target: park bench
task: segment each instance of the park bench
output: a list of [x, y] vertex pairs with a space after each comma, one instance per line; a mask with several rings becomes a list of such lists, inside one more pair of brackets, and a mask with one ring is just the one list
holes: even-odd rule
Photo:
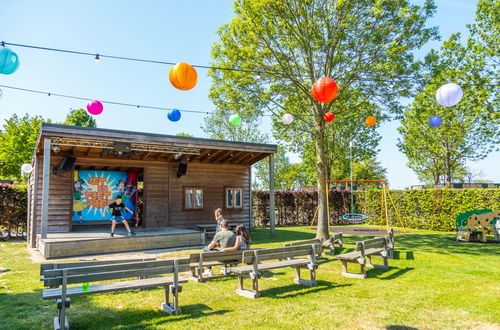
[[[243, 251], [242, 263], [248, 264], [229, 268], [229, 270], [238, 276], [238, 288], [235, 292], [242, 296], [250, 298], [258, 298], [260, 295], [258, 281], [261, 276], [263, 271], [267, 270], [292, 267], [296, 269], [296, 274], [295, 283], [308, 286], [316, 286], [316, 270], [317, 266], [316, 259], [316, 255], [319, 245], [316, 244], [304, 245], [265, 249]], [[300, 274], [301, 268], [309, 269], [310, 273], [310, 280], [301, 279]], [[243, 282], [245, 277], [252, 280], [253, 284], [253, 290], [244, 289]]]
[[[336, 256], [342, 263], [342, 275], [347, 277], [366, 278], [366, 267], [369, 267], [383, 269], [389, 269], [388, 264], [388, 255], [389, 257], [388, 244], [389, 238], [387, 237], [380, 237], [361, 241], [356, 243], [356, 251]], [[360, 265], [361, 269], [360, 273], [352, 273], [347, 271], [347, 263], [355, 263]], [[379, 256], [383, 258], [384, 264], [382, 265], [377, 265], [373, 264], [371, 258], [374, 256]]]
[[395, 235], [394, 230], [395, 229], [391, 228], [388, 233], [387, 239], [388, 238], [387, 244], [388, 250], [388, 257], [389, 259], [393, 259], [394, 258], [395, 242]]
[[[164, 286], [164, 302], [160, 305], [164, 311], [174, 316], [181, 312], [178, 306], [178, 294], [183, 290], [180, 284], [188, 281], [179, 277], [179, 272], [189, 271], [189, 258], [182, 259], [159, 260], [123, 260], [119, 261], [68, 263], [41, 265], [42, 271], [41, 279], [45, 287], [50, 287], [42, 291], [42, 299], [55, 299], [59, 315], [54, 318], [54, 329], [68, 329], [68, 319], [66, 315], [66, 309], [70, 307], [70, 297], [128, 290]], [[89, 284], [89, 282], [98, 282], [107, 281], [106, 283]], [[173, 302], [169, 298], [169, 294], [173, 294]], [[71, 284], [81, 284], [77, 286], [68, 286]]]
[[204, 282], [203, 271], [205, 267], [218, 266], [223, 266], [226, 274], [230, 272], [227, 266], [239, 264], [242, 262], [242, 249], [237, 251], [223, 251], [225, 252], [217, 251], [201, 252], [195, 253], [191, 253], [189, 258], [190, 262], [191, 276], [188, 278], [197, 282]]
[[331, 249], [329, 255], [335, 255], [335, 244], [338, 244], [341, 248], [343, 244], [343, 233], [335, 233], [325, 240], [318, 239], [318, 238], [293, 242], [284, 244], [285, 247], [290, 246], [298, 246], [303, 245], [318, 244], [319, 248], [317, 252], [317, 259], [321, 259], [323, 253], [325, 248]]

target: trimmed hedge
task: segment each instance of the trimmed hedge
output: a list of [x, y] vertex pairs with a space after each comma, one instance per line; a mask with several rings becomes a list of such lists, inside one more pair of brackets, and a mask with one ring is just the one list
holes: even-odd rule
[[[476, 209], [488, 208], [493, 209], [500, 209], [500, 189], [428, 189], [424, 190], [390, 190], [390, 195], [397, 207], [404, 226], [408, 228], [423, 229], [442, 231], [455, 231], [455, 218], [460, 213]], [[275, 195], [276, 215], [276, 226], [301, 225], [309, 225], [316, 222], [315, 215], [317, 204], [317, 193], [302, 191], [277, 191]], [[377, 189], [365, 191], [354, 191], [354, 211], [368, 215], [369, 219], [364, 223], [373, 224], [385, 223], [385, 209], [381, 209], [381, 191]], [[341, 219], [341, 215], [349, 212], [350, 200], [350, 192], [329, 191], [330, 224], [349, 224]], [[255, 226], [267, 226], [269, 221], [269, 193], [265, 191], [253, 191], [253, 220]], [[388, 199], [389, 222], [390, 226], [400, 226], [399, 221], [389, 200]]]
[[25, 237], [26, 233], [27, 215], [27, 186], [22, 186], [0, 185], [0, 237]]

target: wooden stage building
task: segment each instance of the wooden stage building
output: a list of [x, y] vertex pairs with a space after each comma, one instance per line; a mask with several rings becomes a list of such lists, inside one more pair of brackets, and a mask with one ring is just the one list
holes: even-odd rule
[[[273, 190], [274, 154], [278, 148], [274, 145], [234, 142], [196, 138], [51, 124], [42, 124], [32, 163], [33, 169], [29, 177], [28, 241], [30, 247], [38, 249], [44, 258], [49, 258], [191, 246], [200, 246], [206, 243], [200, 227], [207, 224], [215, 224], [214, 213], [215, 208], [222, 208], [222, 214], [232, 225], [241, 224], [251, 228], [251, 166], [266, 157], [270, 157], [270, 190]], [[122, 224], [118, 224], [114, 239], [109, 237], [111, 224], [109, 210], [104, 207], [112, 203], [118, 194], [123, 197], [124, 203], [135, 212], [128, 221], [137, 235], [128, 237]], [[270, 199], [270, 221], [274, 223], [274, 198]]]

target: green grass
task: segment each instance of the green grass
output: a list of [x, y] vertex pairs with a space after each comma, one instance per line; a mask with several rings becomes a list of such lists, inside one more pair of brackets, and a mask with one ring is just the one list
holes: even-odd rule
[[[72, 329], [226, 328], [230, 329], [251, 328], [388, 328], [393, 329], [408, 327], [425, 329], [462, 328], [500, 328], [500, 313], [498, 307], [500, 292], [500, 244], [455, 243], [453, 233], [415, 231], [396, 236], [397, 259], [389, 261], [390, 271], [370, 270], [366, 280], [341, 277], [341, 263], [329, 256], [320, 262], [317, 274], [319, 286], [310, 288], [293, 284], [294, 271], [290, 269], [278, 269], [272, 273], [266, 272], [260, 283], [262, 297], [253, 301], [235, 294], [237, 280], [233, 277], [217, 277], [203, 284], [190, 282], [185, 284], [179, 299], [183, 314], [176, 316], [165, 315], [159, 308], [163, 294], [160, 288], [72, 298], [72, 307], [67, 311]], [[50, 329], [56, 312], [54, 301], [42, 301], [41, 296], [42, 285], [39, 281], [39, 265], [32, 262], [23, 243], [5, 243], [0, 243], [0, 328], [13, 329]], [[258, 229], [251, 234], [255, 247], [277, 247], [286, 242], [314, 237], [314, 232], [304, 227], [278, 228], [275, 236], [270, 239], [267, 229]], [[343, 252], [353, 249], [355, 241], [369, 237], [363, 236], [347, 236]], [[190, 251], [178, 251], [161, 257], [186, 256]]]

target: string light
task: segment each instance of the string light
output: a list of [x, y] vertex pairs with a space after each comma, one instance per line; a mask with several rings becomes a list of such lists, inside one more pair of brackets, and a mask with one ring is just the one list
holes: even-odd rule
[[98, 62], [96, 63], [100, 62], [100, 59], [99, 54], [96, 54], [95, 58], [95, 62]]

